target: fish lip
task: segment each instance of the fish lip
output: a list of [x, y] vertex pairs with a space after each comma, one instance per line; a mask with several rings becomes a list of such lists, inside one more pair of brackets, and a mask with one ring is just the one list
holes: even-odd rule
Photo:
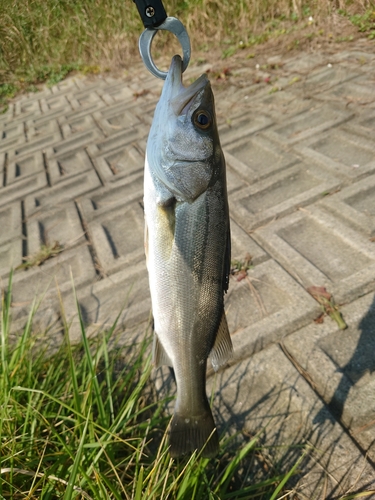
[[175, 114], [178, 115], [187, 113], [191, 103], [196, 95], [203, 90], [210, 84], [206, 74], [203, 74], [194, 82], [190, 86], [186, 87], [182, 84], [182, 58], [178, 55], [173, 56], [164, 87], [164, 90], [169, 93], [169, 98], [171, 106]]

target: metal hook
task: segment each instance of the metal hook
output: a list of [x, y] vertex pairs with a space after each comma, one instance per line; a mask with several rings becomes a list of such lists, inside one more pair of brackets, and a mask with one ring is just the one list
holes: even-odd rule
[[162, 79], [166, 79], [168, 73], [158, 69], [153, 60], [151, 54], [151, 47], [152, 41], [158, 29], [169, 31], [177, 37], [182, 47], [183, 55], [182, 72], [184, 72], [189, 64], [191, 52], [190, 40], [185, 28], [179, 20], [173, 17], [167, 17], [163, 23], [154, 28], [147, 28], [141, 35], [139, 41], [139, 50], [144, 63], [149, 71], [155, 76]]

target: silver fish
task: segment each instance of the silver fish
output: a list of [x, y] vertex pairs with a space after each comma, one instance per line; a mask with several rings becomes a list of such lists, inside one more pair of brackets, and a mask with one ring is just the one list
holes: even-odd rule
[[219, 449], [218, 435], [206, 394], [206, 365], [209, 356], [215, 370], [226, 363], [232, 353], [232, 345], [224, 310], [224, 293], [227, 289], [230, 269], [230, 234], [225, 165], [216, 125], [213, 93], [207, 76], [203, 75], [187, 88], [182, 85], [182, 62], [180, 56], [174, 56], [154, 116], [147, 144], [144, 185], [145, 233], [145, 249], [154, 321], [154, 335], [153, 358], [155, 366], [166, 365], [173, 367], [177, 385], [177, 397], [170, 429], [170, 455], [175, 458], [201, 449], [204, 457], [213, 457]]

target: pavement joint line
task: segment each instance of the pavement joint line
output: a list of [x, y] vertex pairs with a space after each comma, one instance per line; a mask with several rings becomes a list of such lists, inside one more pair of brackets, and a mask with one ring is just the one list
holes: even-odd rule
[[[293, 445], [308, 441], [320, 451], [312, 455], [306, 469], [308, 481], [301, 478], [296, 486], [307, 499], [324, 498], [351, 487], [375, 489], [375, 426], [369, 393], [375, 389], [375, 363], [367, 356], [375, 340], [375, 210], [375, 135], [375, 110], [367, 82], [373, 78], [375, 61], [372, 44], [363, 40], [335, 53], [301, 53], [291, 56], [265, 57], [263, 65], [276, 65], [274, 70], [256, 69], [254, 60], [248, 60], [224, 82], [213, 81], [221, 142], [227, 159], [227, 177], [232, 233], [232, 258], [241, 261], [249, 253], [253, 263], [242, 282], [232, 277], [225, 303], [235, 349], [235, 359], [216, 376], [220, 387], [213, 406], [223, 430], [226, 424], [243, 436], [265, 423], [265, 416], [279, 408], [279, 418], [273, 429], [267, 431], [267, 439], [275, 448], [275, 458], [288, 465], [288, 458], [278, 454], [285, 444]], [[72, 77], [41, 93], [17, 97], [0, 120], [0, 249], [0, 276], [4, 283], [10, 269], [46, 242], [46, 234], [63, 245], [63, 251], [55, 258], [29, 270], [16, 269], [14, 277], [14, 319], [18, 329], [26, 322], [28, 298], [41, 286], [58, 275], [68, 317], [72, 317], [71, 339], [78, 342], [80, 335], [68, 270], [71, 266], [77, 278], [77, 297], [90, 333], [110, 325], [127, 299], [118, 324], [125, 343], [141, 337], [151, 309], [143, 247], [143, 167], [146, 139], [162, 83], [154, 80], [139, 62], [131, 75], [122, 78]], [[340, 305], [349, 328], [342, 333], [331, 319], [322, 316], [323, 323], [314, 323], [321, 307], [304, 289], [309, 285], [325, 286]], [[61, 312], [55, 291], [49, 289], [37, 320], [41, 326], [52, 324]], [[214, 66], [187, 68], [186, 82]], [[167, 379], [160, 370], [156, 375], [158, 390], [166, 390]], [[281, 85], [275, 92], [264, 80], [270, 73]]]
[[101, 280], [107, 277], [107, 276], [100, 262], [96, 251], [94, 245], [89, 227], [85, 220], [82, 212], [82, 208], [79, 201], [75, 201], [75, 204], [78, 214], [84, 233], [85, 237], [87, 241], [90, 254], [93, 262], [94, 268], [98, 278]]

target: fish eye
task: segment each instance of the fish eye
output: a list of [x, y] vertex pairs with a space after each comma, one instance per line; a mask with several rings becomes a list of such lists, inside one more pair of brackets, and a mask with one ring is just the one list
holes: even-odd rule
[[194, 114], [193, 119], [193, 121], [194, 125], [203, 130], [205, 130], [209, 128], [212, 123], [212, 119], [210, 113], [207, 111], [203, 110], [199, 110]]

